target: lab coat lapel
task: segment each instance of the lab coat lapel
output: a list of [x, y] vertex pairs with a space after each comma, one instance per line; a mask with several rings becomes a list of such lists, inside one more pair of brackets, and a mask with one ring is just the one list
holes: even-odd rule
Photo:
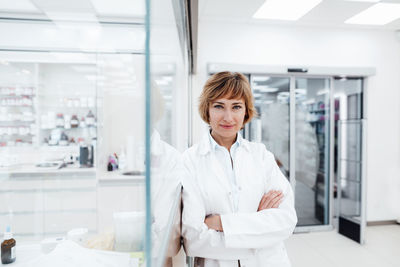
[[231, 186], [228, 180], [228, 177], [223, 168], [221, 165], [220, 160], [217, 158], [215, 153], [211, 153], [210, 152], [212, 173], [214, 173], [218, 182], [220, 183], [223, 188], [228, 189], [225, 191], [230, 192], [231, 190]]
[[199, 154], [206, 158], [211, 157], [205, 162], [211, 162], [211, 166], [205, 166], [205, 168], [210, 168], [213, 179], [215, 177], [216, 181], [210, 181], [211, 183], [218, 182], [224, 190], [224, 192], [220, 192], [229, 200], [231, 212], [233, 209], [233, 199], [231, 193], [232, 189], [228, 179], [228, 177], [220, 163], [220, 160], [216, 156], [215, 151], [211, 147], [210, 141], [208, 135], [206, 134], [200, 143], [199, 150], [198, 149]]

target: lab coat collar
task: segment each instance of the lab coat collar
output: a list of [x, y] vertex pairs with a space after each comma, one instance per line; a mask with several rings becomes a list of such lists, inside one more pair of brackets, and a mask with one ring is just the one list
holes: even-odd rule
[[[218, 144], [216, 142], [212, 137], [209, 130], [208, 129], [208, 133], [204, 135], [202, 139], [199, 144], [199, 154], [201, 155], [205, 155], [210, 152], [213, 151]], [[249, 151], [249, 142], [241, 136], [241, 135], [238, 131], [237, 135], [237, 139], [236, 141], [238, 144], [238, 148], [242, 147]]]

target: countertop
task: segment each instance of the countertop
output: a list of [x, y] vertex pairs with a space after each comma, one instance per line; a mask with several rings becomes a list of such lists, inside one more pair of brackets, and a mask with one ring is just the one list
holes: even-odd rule
[[120, 171], [114, 171], [110, 172], [105, 170], [101, 170], [95, 167], [87, 168], [80, 168], [78, 164], [69, 164], [65, 167], [59, 169], [58, 166], [54, 167], [38, 167], [32, 164], [20, 164], [18, 165], [14, 165], [10, 167], [0, 167], [0, 178], [9, 178], [26, 177], [33, 178], [56, 177], [67, 177], [71, 176], [78, 177], [80, 176], [91, 177], [91, 176], [99, 181], [99, 183], [130, 182], [140, 183], [145, 180], [145, 176], [143, 172], [132, 172], [128, 175]]

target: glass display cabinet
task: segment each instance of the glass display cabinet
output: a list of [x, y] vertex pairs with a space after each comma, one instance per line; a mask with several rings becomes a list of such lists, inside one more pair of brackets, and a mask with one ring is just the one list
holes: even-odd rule
[[9, 228], [17, 242], [16, 266], [57, 266], [85, 264], [85, 266], [169, 266], [180, 248], [180, 174], [179, 155], [188, 145], [188, 125], [189, 55], [186, 7], [178, 1], [145, 0], [129, 1], [57, 1], [27, 0], [13, 6], [7, 2], [0, 4], [0, 33], [4, 38], [0, 42], [0, 234]]

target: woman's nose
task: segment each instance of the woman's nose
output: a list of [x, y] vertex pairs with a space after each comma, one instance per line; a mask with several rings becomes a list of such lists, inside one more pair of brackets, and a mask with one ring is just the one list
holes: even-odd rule
[[229, 110], [228, 110], [224, 112], [224, 120], [227, 121], [231, 121], [233, 117], [232, 114], [233, 113]]

